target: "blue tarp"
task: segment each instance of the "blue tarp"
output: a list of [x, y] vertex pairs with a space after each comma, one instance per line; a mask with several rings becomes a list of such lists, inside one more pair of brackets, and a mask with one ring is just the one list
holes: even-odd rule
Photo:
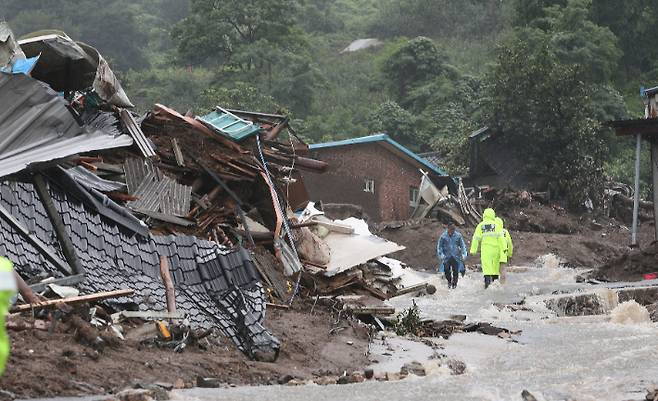
[[11, 72], [7, 67], [0, 69], [0, 71], [5, 72], [9, 72], [15, 74], [22, 74], [29, 75], [38, 61], [39, 59], [39, 55], [34, 57], [24, 59], [20, 59], [16, 60], [12, 66]]

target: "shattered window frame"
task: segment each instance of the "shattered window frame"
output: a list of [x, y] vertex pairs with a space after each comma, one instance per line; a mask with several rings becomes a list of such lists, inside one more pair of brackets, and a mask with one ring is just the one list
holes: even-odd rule
[[364, 187], [363, 191], [369, 193], [375, 193], [375, 183], [374, 179], [366, 178], [364, 180]]
[[418, 206], [420, 199], [419, 187], [411, 186], [409, 188], [410, 206], [414, 207]]

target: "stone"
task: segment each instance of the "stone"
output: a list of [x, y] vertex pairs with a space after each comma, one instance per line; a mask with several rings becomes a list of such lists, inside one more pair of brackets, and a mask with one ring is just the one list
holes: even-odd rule
[[466, 369], [466, 366], [464, 362], [458, 360], [450, 359], [447, 364], [449, 369], [450, 369], [452, 375], [460, 375], [464, 373]]
[[368, 368], [364, 370], [364, 375], [366, 379], [371, 380], [374, 376], [374, 371], [372, 368]]
[[521, 395], [524, 401], [537, 401], [536, 397], [526, 390], [523, 390]]
[[153, 401], [153, 391], [148, 389], [126, 389], [116, 394], [116, 398], [117, 398], [121, 401]]
[[386, 376], [386, 381], [398, 381], [403, 379], [406, 378], [407, 374], [398, 373], [392, 372], [387, 372], [385, 378]]
[[142, 389], [151, 391], [151, 397], [159, 401], [164, 401], [169, 399], [169, 395], [168, 391], [174, 388], [172, 384], [162, 383], [164, 386], [156, 383], [150, 384], [138, 383], [133, 386], [135, 390], [136, 389]]
[[350, 383], [361, 383], [365, 381], [366, 380], [364, 375], [359, 372], [354, 372], [350, 377]]
[[184, 389], [185, 387], [185, 383], [183, 379], [181, 378], [179, 378], [175, 380], [173, 384], [174, 385], [174, 389]]
[[505, 331], [502, 331], [496, 335], [500, 338], [504, 339], [512, 337], [510, 333]]
[[306, 382], [305, 381], [301, 379], [293, 378], [286, 383], [287, 386], [298, 386], [306, 384]]
[[426, 376], [426, 371], [424, 366], [420, 363], [416, 361], [412, 361], [414, 362], [407, 363], [403, 365], [400, 371], [400, 374], [404, 375], [413, 374], [417, 376]]
[[196, 386], [202, 388], [219, 388], [222, 384], [220, 380], [216, 378], [204, 378], [199, 376], [196, 380]]
[[165, 382], [155, 382], [154, 385], [162, 388], [168, 391], [170, 391], [174, 389], [174, 385], [173, 383]]
[[314, 380], [314, 383], [318, 385], [328, 385], [334, 384], [338, 383], [336, 377], [328, 376], [321, 376], [323, 377], [319, 377]]
[[281, 385], [286, 384], [295, 378], [291, 375], [284, 375], [277, 380], [277, 383]]
[[336, 383], [339, 384], [349, 384], [350, 382], [350, 376], [349, 376], [344, 375], [339, 377]]
[[428, 293], [426, 294], [433, 295], [436, 291], [436, 287], [434, 285], [428, 284], [425, 289], [425, 291]]

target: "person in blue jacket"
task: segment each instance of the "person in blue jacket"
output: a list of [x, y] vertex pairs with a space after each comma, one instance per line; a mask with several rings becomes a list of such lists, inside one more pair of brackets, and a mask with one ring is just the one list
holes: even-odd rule
[[454, 223], [450, 222], [438, 241], [437, 246], [437, 255], [441, 263], [439, 271], [445, 273], [449, 288], [456, 288], [460, 271], [464, 275], [465, 270], [464, 261], [467, 256], [467, 248], [462, 235], [456, 229]]

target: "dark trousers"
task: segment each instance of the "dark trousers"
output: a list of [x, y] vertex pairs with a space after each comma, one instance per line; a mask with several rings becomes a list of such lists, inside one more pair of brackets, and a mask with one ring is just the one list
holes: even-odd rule
[[485, 285], [485, 289], [488, 288], [489, 285], [499, 278], [499, 276], [497, 275], [485, 275], [484, 278]]
[[450, 288], [455, 288], [457, 284], [459, 275], [459, 265], [458, 261], [454, 258], [449, 258], [444, 264], [444, 272]]

